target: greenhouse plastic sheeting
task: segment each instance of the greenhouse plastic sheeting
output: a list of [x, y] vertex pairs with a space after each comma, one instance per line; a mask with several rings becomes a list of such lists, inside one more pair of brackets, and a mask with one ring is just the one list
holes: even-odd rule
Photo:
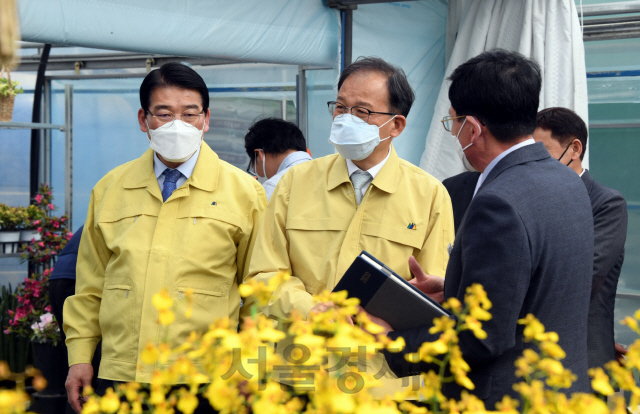
[[323, 6], [321, 1], [276, 0], [246, 0], [229, 2], [224, 0], [184, 0], [177, 2], [144, 0], [19, 0], [19, 9], [22, 39], [28, 41], [147, 53], [194, 57], [204, 57], [245, 61], [327, 66], [332, 68], [337, 60], [340, 37], [339, 12]]
[[418, 166], [422, 152], [425, 147], [425, 135], [429, 128], [439, 90], [444, 76], [445, 35], [447, 7], [446, 0], [422, 0], [414, 2], [361, 5], [353, 12], [353, 60], [360, 56], [378, 56], [393, 64], [401, 67], [406, 73], [409, 81], [415, 92], [416, 99], [407, 119], [407, 126], [400, 136], [394, 139], [393, 144], [400, 157]]

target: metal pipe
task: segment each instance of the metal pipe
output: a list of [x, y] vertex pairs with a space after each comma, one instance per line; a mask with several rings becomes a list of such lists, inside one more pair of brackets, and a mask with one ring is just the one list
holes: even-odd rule
[[640, 123], [595, 123], [589, 125], [590, 130], [591, 129], [609, 129], [630, 128], [640, 128]]
[[636, 30], [632, 30], [627, 32], [603, 32], [591, 34], [591, 33], [587, 34], [587, 33], [584, 34], [583, 41], [614, 40], [632, 38], [640, 38], [640, 31]]
[[65, 212], [68, 216], [68, 228], [73, 229], [72, 225], [73, 173], [73, 85], [67, 84], [65, 87]]
[[[640, 0], [629, 1], [587, 5], [582, 6], [583, 16], [596, 16], [618, 14], [635, 13], [640, 12]], [[580, 15], [580, 7], [577, 6], [578, 15]]]
[[640, 22], [640, 15], [633, 15], [631, 16], [625, 16], [602, 18], [588, 19], [583, 20], [583, 24], [585, 28], [589, 26], [597, 25], [602, 24], [621, 23]]
[[[43, 170], [41, 174], [42, 182], [47, 183], [51, 183], [51, 130], [45, 128], [44, 133], [44, 141], [43, 139], [44, 147], [42, 161], [42, 166]], [[51, 80], [47, 79], [45, 75], [44, 92], [44, 123], [51, 123]]]
[[351, 9], [344, 10], [345, 16], [344, 39], [343, 38], [344, 46], [344, 66], [345, 68], [352, 63], [352, 48], [353, 26], [353, 10]]
[[640, 21], [635, 22], [615, 23], [609, 23], [593, 25], [584, 25], [584, 34], [590, 33], [589, 34], [597, 32], [604, 33], [624, 32], [625, 31], [640, 30]]
[[308, 120], [308, 99], [307, 90], [306, 75], [306, 71], [300, 67], [299, 68], [297, 79], [297, 95], [298, 103], [297, 107], [298, 113], [298, 126], [307, 140], [307, 147], [309, 147]]
[[[51, 44], [47, 44], [43, 47], [40, 59], [37, 74], [33, 97], [32, 123], [36, 123], [40, 122], [41, 118], [42, 92], [45, 79], [45, 74], [48, 60], [51, 48]], [[32, 129], [31, 134], [30, 165], [30, 199], [34, 198], [38, 190], [39, 182], [40, 146], [40, 132], [36, 129]]]

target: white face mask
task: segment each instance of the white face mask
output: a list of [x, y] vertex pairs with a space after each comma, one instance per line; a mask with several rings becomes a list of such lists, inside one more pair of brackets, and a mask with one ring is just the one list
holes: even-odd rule
[[395, 115], [379, 127], [375, 125], [371, 125], [360, 119], [350, 114], [342, 114], [335, 117], [333, 121], [329, 142], [332, 143], [338, 152], [343, 158], [358, 161], [362, 160], [368, 157], [381, 142], [390, 138], [390, 136], [380, 140], [379, 129], [397, 116]]
[[467, 171], [473, 172], [477, 171], [469, 161], [466, 156], [464, 151], [474, 144], [473, 142], [463, 148], [460, 142], [458, 137], [467, 119], [465, 119], [457, 134], [452, 136], [456, 142], [456, 150], [463, 163], [464, 166]]
[[201, 144], [204, 131], [204, 123], [202, 131], [196, 127], [185, 123], [180, 120], [174, 120], [172, 123], [163, 125], [155, 129], [150, 129], [147, 122], [150, 139], [150, 147], [157, 153], [162, 156], [164, 160], [171, 162], [183, 162], [187, 160], [197, 151]]
[[[269, 179], [267, 178], [266, 169], [266, 157], [264, 151], [261, 149], [256, 149], [256, 151], [260, 151], [261, 155], [262, 162], [263, 168], [263, 177], [260, 178]], [[254, 164], [257, 168], [257, 154], [258, 153], [254, 152]]]

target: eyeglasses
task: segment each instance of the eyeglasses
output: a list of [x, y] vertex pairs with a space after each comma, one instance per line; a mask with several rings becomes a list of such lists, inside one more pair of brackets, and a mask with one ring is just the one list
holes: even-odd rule
[[[176, 118], [176, 116], [170, 111], [163, 109], [161, 109], [154, 114], [149, 111], [148, 112], [149, 115], [157, 120], [157, 122], [163, 125], [167, 124], [171, 125]], [[183, 123], [195, 126], [200, 123], [199, 122], [205, 111], [199, 113], [195, 110], [189, 109], [184, 112], [179, 118]]]
[[246, 170], [247, 173], [254, 177], [257, 177], [257, 175], [253, 167], [253, 165], [252, 160], [250, 160]]
[[[246, 172], [253, 176], [255, 178], [259, 177], [258, 176], [254, 169], [254, 164], [258, 165], [257, 164], [257, 153], [254, 152], [254, 160], [251, 160], [250, 158], [249, 164], [247, 167]], [[263, 151], [262, 149], [258, 149], [256, 150]]]
[[466, 115], [462, 115], [460, 116], [453, 117], [449, 116], [444, 117], [441, 121], [445, 130], [451, 133], [453, 125], [453, 120], [466, 117]]
[[334, 117], [343, 114], [349, 113], [362, 121], [367, 122], [371, 114], [380, 114], [393, 116], [399, 114], [384, 112], [375, 112], [363, 107], [348, 107], [339, 102], [333, 101], [327, 102], [328, 108], [329, 113]]

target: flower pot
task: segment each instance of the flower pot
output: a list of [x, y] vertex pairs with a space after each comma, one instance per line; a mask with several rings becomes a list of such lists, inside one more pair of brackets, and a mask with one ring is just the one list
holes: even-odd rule
[[12, 116], [14, 105], [15, 95], [4, 97], [0, 97], [0, 121], [4, 122], [8, 122], [12, 121]]
[[47, 381], [47, 386], [44, 390], [40, 391], [40, 395], [57, 395], [65, 393], [65, 380], [68, 372], [67, 353], [66, 346], [62, 343], [55, 346], [51, 342], [44, 343], [40, 343], [32, 341], [32, 345], [34, 354], [34, 367], [40, 371]]
[[23, 243], [30, 243], [32, 239], [34, 239], [38, 242], [41, 238], [41, 237], [40, 233], [35, 229], [25, 229], [20, 231], [20, 242]]
[[0, 232], [0, 253], [9, 254], [16, 253], [18, 249], [20, 238], [20, 231], [10, 231], [4, 230]]

